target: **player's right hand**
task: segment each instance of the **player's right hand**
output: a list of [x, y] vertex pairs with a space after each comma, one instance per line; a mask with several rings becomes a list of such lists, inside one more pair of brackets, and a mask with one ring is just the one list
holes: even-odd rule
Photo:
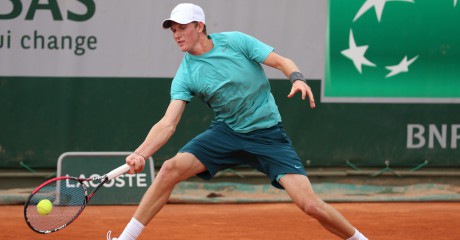
[[127, 163], [130, 167], [129, 173], [132, 174], [138, 173], [144, 170], [145, 164], [145, 159], [142, 155], [135, 153], [131, 153], [126, 159], [126, 165]]

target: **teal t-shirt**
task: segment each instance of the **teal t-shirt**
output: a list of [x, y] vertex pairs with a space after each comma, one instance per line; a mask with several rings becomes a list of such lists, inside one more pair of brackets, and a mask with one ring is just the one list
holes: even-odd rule
[[269, 128], [282, 121], [270, 87], [269, 82], [261, 65], [273, 50], [273, 48], [251, 36], [238, 32], [223, 32], [209, 35], [214, 44], [213, 50], [201, 55], [193, 55], [186, 53], [173, 80], [171, 88], [171, 100], [182, 100], [190, 102], [195, 95], [210, 107], [215, 113], [215, 121], [224, 122], [235, 131], [244, 133], [259, 129]]

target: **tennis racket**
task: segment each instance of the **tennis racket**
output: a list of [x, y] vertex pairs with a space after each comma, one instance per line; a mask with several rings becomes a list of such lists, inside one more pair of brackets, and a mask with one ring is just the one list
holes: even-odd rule
[[[43, 234], [52, 233], [64, 228], [77, 219], [97, 190], [107, 182], [126, 172], [130, 169], [129, 165], [125, 164], [100, 177], [87, 178], [87, 179], [68, 176], [64, 176], [51, 179], [38, 186], [30, 195], [25, 203], [24, 210], [24, 215], [26, 222], [30, 228], [36, 232]], [[100, 182], [88, 196], [87, 186], [90, 182], [94, 185]], [[47, 205], [45, 210], [38, 209], [40, 201], [45, 201]]]

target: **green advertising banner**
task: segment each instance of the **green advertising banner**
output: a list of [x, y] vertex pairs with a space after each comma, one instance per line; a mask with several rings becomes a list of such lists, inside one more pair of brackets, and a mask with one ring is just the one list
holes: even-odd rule
[[[145, 168], [143, 172], [136, 174], [123, 174], [108, 182], [102, 187], [98, 191], [90, 201], [90, 204], [104, 205], [121, 204], [138, 204], [144, 193], [153, 182], [154, 178], [154, 168], [153, 159], [150, 157], [146, 162]], [[130, 152], [68, 152], [61, 155], [58, 160], [57, 171], [57, 176], [71, 176], [81, 178], [89, 178], [98, 177], [109, 172], [123, 164]], [[86, 183], [85, 185], [90, 193], [100, 182]], [[75, 188], [77, 186], [67, 181], [65, 188]]]
[[441, 0], [437, 1], [425, 0], [351, 0], [347, 1], [339, 0], [329, 0], [329, 8], [327, 54], [325, 79], [322, 90], [323, 102], [364, 102], [373, 103], [377, 102], [400, 103], [460, 103], [460, 8], [455, 0]]

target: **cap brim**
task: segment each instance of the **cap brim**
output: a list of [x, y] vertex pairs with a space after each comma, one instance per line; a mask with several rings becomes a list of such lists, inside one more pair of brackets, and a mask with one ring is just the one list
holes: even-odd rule
[[185, 19], [167, 19], [163, 21], [162, 26], [165, 29], [167, 29], [171, 27], [171, 23], [174, 22], [181, 24], [187, 24], [193, 22], [193, 20]]
[[162, 26], [164, 29], [167, 29], [171, 27], [171, 20], [169, 19], [167, 19], [163, 21]]

